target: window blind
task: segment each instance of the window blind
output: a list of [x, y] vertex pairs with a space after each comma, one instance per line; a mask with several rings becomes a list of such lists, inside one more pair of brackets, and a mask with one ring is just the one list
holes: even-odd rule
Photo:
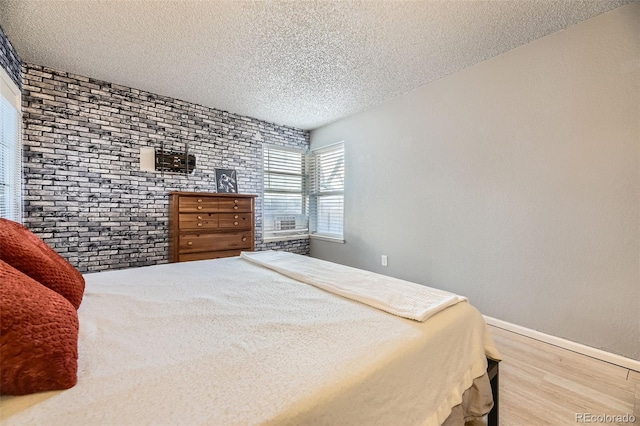
[[306, 235], [308, 231], [308, 220], [306, 204], [306, 186], [305, 151], [265, 145], [263, 149], [264, 169], [263, 224], [263, 238], [267, 239], [299, 235]]
[[20, 105], [21, 97], [19, 89], [2, 68], [0, 68], [0, 216], [18, 222], [22, 222], [22, 145]]
[[309, 196], [311, 235], [325, 236], [332, 238], [343, 239], [344, 225], [344, 184], [345, 180], [344, 143], [338, 143], [322, 149], [312, 151], [310, 162], [310, 192]]

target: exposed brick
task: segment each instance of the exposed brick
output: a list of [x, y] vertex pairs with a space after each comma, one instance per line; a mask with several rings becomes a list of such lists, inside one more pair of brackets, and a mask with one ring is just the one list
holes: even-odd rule
[[[309, 132], [278, 125], [110, 83], [25, 63], [23, 78], [25, 90], [23, 94], [25, 199], [25, 224], [83, 272], [144, 266], [168, 262], [168, 194], [172, 191], [214, 191], [214, 168], [232, 168], [237, 169], [240, 193], [256, 194], [256, 250], [277, 249], [309, 254], [308, 239], [262, 243], [262, 143], [307, 149], [309, 145]], [[141, 147], [161, 148], [162, 143], [167, 150], [184, 151], [186, 144], [197, 159], [197, 169], [189, 176], [165, 173], [139, 171], [139, 151]]]
[[0, 28], [0, 65], [21, 90], [23, 85], [22, 78], [23, 71], [22, 68], [22, 62], [14, 48], [1, 27]]

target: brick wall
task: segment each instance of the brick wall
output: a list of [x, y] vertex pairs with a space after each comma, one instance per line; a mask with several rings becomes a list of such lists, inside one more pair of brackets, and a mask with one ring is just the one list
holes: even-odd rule
[[7, 73], [17, 85], [20, 89], [22, 86], [22, 63], [17, 53], [1, 27], [0, 28], [0, 65]]
[[[26, 63], [24, 69], [23, 102], [24, 125], [25, 224], [83, 272], [166, 263], [168, 255], [168, 192], [173, 191], [214, 191], [214, 167], [237, 169], [239, 192], [259, 195], [256, 201], [256, 249], [277, 248], [308, 255], [309, 245], [306, 239], [266, 244], [262, 242], [262, 143], [307, 149], [309, 145], [309, 132], [270, 123], [138, 90]], [[139, 147], [160, 148], [162, 142], [167, 150], [183, 151], [188, 143], [190, 153], [197, 156], [197, 168], [191, 176], [139, 171]]]

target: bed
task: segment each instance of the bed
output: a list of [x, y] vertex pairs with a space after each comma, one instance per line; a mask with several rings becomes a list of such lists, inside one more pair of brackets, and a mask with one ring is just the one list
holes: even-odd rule
[[[481, 417], [492, 405], [487, 400], [487, 358], [500, 359], [481, 314], [463, 298], [433, 312], [422, 322], [394, 315], [344, 295], [335, 294], [304, 278], [248, 257], [239, 257], [160, 265], [132, 269], [85, 274], [86, 290], [79, 311], [78, 384], [71, 389], [20, 396], [2, 396], [0, 412], [2, 424], [90, 425], [94, 424], [265, 425], [312, 424], [341, 425], [379, 424], [384, 425], [424, 425], [461, 424], [459, 419]], [[307, 261], [338, 276], [345, 275], [346, 267], [297, 255], [279, 254], [303, 263]], [[375, 281], [383, 276], [361, 271]], [[473, 412], [472, 406], [480, 404], [485, 412]]]

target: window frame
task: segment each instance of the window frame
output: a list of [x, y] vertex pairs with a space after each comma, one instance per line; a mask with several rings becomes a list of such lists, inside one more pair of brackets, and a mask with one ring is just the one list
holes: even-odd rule
[[[22, 135], [22, 94], [19, 87], [10, 77], [4, 68], [0, 67], [0, 98], [7, 100], [10, 106], [16, 110], [16, 135], [15, 146], [8, 146], [7, 151], [11, 154], [4, 158], [0, 158], [4, 163], [0, 169], [5, 176], [0, 177], [4, 185], [6, 175], [9, 181], [8, 187], [9, 199], [3, 207], [0, 207], [0, 215], [14, 221], [22, 223], [24, 216], [24, 209], [22, 155], [23, 146]], [[4, 117], [0, 116], [0, 120], [4, 120]], [[12, 204], [13, 206], [6, 207], [8, 204]], [[6, 211], [6, 215], [1, 212]]]
[[[271, 242], [296, 240], [309, 238], [309, 222], [307, 188], [307, 159], [308, 151], [300, 148], [284, 147], [271, 144], [263, 144], [262, 167], [263, 165], [262, 212], [262, 242]], [[267, 194], [272, 193], [278, 193], [278, 191], [267, 191], [267, 175], [271, 173], [285, 175], [288, 173], [284, 172], [272, 172], [267, 170], [265, 165], [267, 153], [270, 150], [300, 154], [301, 160], [301, 190], [299, 194], [301, 199], [301, 212], [292, 216], [304, 216], [305, 228], [297, 228], [288, 232], [278, 232], [281, 234], [277, 236], [275, 231], [267, 230], [268, 216], [274, 216], [279, 214], [267, 211], [266, 202]], [[297, 192], [280, 191], [281, 194], [288, 193], [297, 195]], [[297, 172], [288, 174], [298, 176]]]
[[[344, 243], [344, 229], [345, 225], [344, 218], [345, 196], [344, 198], [346, 174], [345, 153], [345, 147], [344, 140], [314, 149], [310, 151], [310, 160], [314, 164], [310, 168], [313, 173], [319, 173], [318, 158], [318, 154], [322, 155], [328, 153], [341, 149], [342, 151], [342, 166], [343, 170], [342, 177], [342, 189], [337, 191], [330, 191], [320, 194], [318, 190], [313, 187], [316, 185], [318, 178], [317, 176], [310, 177], [310, 189], [309, 193], [310, 215], [314, 212], [314, 217], [309, 219], [310, 238], [320, 240], [338, 243]], [[342, 230], [341, 234], [317, 232], [318, 214], [318, 201], [319, 197], [329, 197], [332, 196], [342, 196]]]

